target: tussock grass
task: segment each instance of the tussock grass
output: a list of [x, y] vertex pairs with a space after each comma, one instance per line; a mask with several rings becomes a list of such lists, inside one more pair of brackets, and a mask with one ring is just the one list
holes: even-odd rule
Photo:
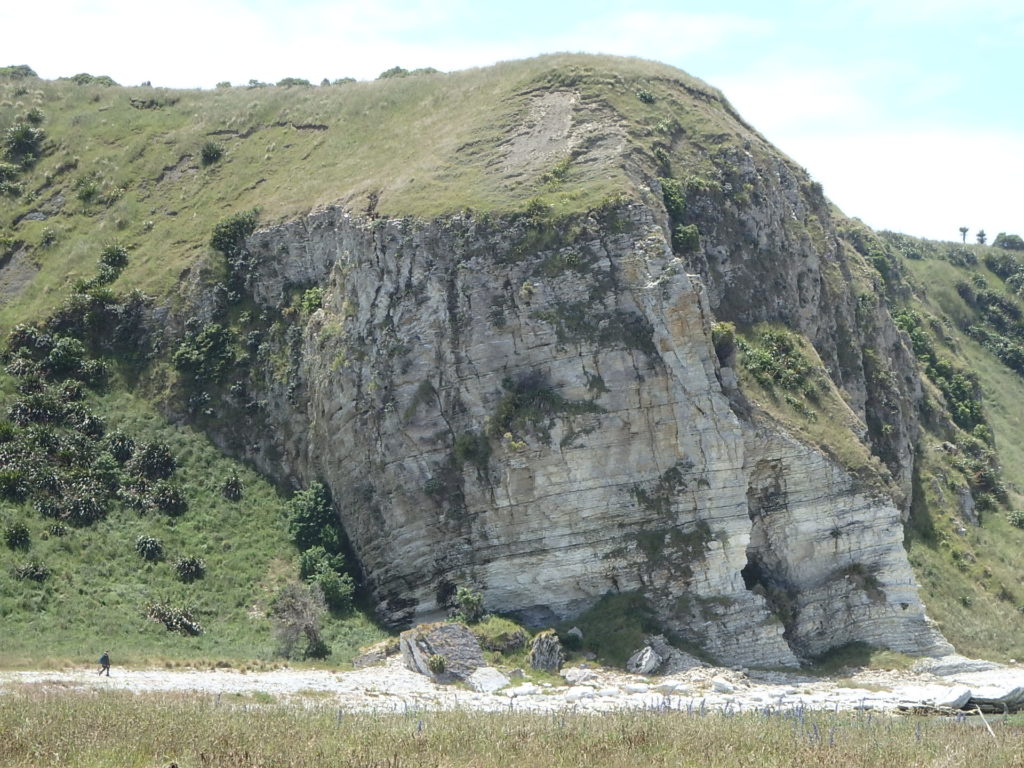
[[513, 765], [574, 766], [738, 766], [761, 765], [869, 767], [923, 765], [1018, 766], [1022, 726], [996, 723], [994, 739], [984, 728], [951, 721], [852, 715], [801, 714], [732, 716], [639, 712], [593, 715], [572, 714], [540, 715], [461, 712], [388, 715], [346, 713], [333, 708], [289, 707], [260, 696], [256, 701], [163, 695], [45, 693], [31, 690], [0, 697], [0, 760], [6, 765], [72, 764], [98, 768], [160, 765], [283, 766], [471, 766], [485, 768]]

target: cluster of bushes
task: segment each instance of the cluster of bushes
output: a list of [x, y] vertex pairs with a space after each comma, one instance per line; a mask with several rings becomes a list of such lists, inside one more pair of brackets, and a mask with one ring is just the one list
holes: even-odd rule
[[1007, 490], [1001, 478], [997, 456], [994, 450], [982, 440], [968, 435], [960, 435], [956, 441], [957, 450], [952, 464], [963, 473], [967, 481], [974, 499], [979, 509], [992, 509], [999, 502], [1007, 502]]
[[994, 247], [1018, 251], [1024, 251], [1024, 238], [1015, 234], [1007, 234], [1002, 232], [997, 235], [992, 244]]
[[173, 353], [172, 362], [193, 387], [219, 382], [235, 361], [233, 348], [234, 336], [230, 328], [214, 323], [204, 324], [192, 318], [186, 325], [184, 336]]
[[[1015, 301], [995, 291], [989, 290], [982, 276], [975, 276], [975, 283], [959, 282], [956, 287], [961, 298], [977, 312], [979, 321], [969, 325], [966, 330], [969, 335], [980, 343], [1008, 367], [1018, 374], [1024, 376], [1024, 312]], [[1024, 272], [1016, 271], [1006, 280], [1009, 286], [1024, 285]], [[993, 264], [999, 268], [1005, 265]]]
[[819, 387], [818, 371], [805, 354], [797, 335], [788, 330], [779, 328], [769, 328], [763, 330], [750, 340], [734, 337], [734, 344], [742, 353], [741, 362], [759, 384], [769, 390], [779, 387], [787, 392], [800, 394], [814, 398]]
[[[200, 558], [192, 556], [183, 556], [178, 558], [174, 564], [173, 568], [178, 579], [185, 583], [191, 583], [205, 577], [206, 571], [205, 561]], [[144, 560], [154, 563], [161, 562], [166, 557], [163, 542], [153, 536], [141, 535], [135, 541], [135, 551]]]
[[21, 173], [33, 165], [42, 155], [44, 150], [45, 132], [40, 126], [44, 120], [44, 115], [39, 109], [33, 108], [24, 115], [17, 118], [0, 136], [0, 196], [19, 197], [24, 190], [23, 184], [18, 180]]
[[251, 255], [245, 247], [245, 239], [254, 232], [258, 223], [259, 211], [254, 208], [228, 217], [217, 224], [211, 237], [211, 246], [224, 256], [228, 273], [228, 297], [231, 302], [238, 301], [244, 293], [251, 266]]
[[[14, 502], [30, 501], [37, 514], [77, 526], [88, 525], [106, 516], [112, 504], [120, 502], [140, 510], [156, 510], [169, 515], [183, 514], [188, 507], [180, 490], [167, 481], [176, 465], [168, 447], [159, 443], [137, 446], [129, 436], [116, 432], [108, 436], [105, 423], [85, 405], [85, 387], [102, 388], [110, 375], [106, 363], [92, 357], [84, 342], [67, 332], [80, 332], [88, 338], [88, 328], [102, 321], [89, 315], [93, 308], [88, 302], [65, 304], [39, 328], [20, 324], [9, 333], [4, 357], [7, 372], [16, 378], [18, 394], [7, 410], [8, 421], [0, 421], [0, 494]], [[124, 268], [128, 257], [122, 248], [114, 246], [104, 250], [100, 265], [116, 272]]]
[[354, 580], [348, 572], [344, 552], [346, 541], [339, 519], [334, 509], [328, 489], [321, 483], [315, 483], [307, 489], [295, 494], [285, 507], [289, 530], [300, 553], [300, 578], [306, 583], [319, 589], [327, 606], [335, 612], [343, 612], [351, 609], [354, 590]]
[[977, 376], [974, 372], [958, 367], [949, 360], [938, 355], [918, 313], [908, 309], [902, 309], [893, 314], [895, 325], [909, 334], [914, 354], [924, 366], [926, 374], [942, 393], [945, 398], [954, 423], [962, 429], [969, 431], [986, 424], [982, 407], [981, 392]]

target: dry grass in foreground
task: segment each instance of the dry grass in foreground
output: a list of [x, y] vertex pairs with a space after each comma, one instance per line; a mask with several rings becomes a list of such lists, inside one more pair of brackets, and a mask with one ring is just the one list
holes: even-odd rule
[[26, 691], [0, 696], [0, 766], [76, 765], [81, 766], [264, 766], [530, 766], [764, 766], [773, 765], [826, 767], [935, 766], [1024, 766], [1021, 748], [1024, 726], [995, 723], [994, 736], [978, 723], [880, 717], [876, 715], [778, 714], [747, 714], [735, 716], [632, 712], [603, 715], [561, 714], [550, 715], [490, 714], [465, 712], [386, 715], [344, 713], [334, 708], [308, 709], [277, 704], [253, 705], [183, 695], [81, 694]]

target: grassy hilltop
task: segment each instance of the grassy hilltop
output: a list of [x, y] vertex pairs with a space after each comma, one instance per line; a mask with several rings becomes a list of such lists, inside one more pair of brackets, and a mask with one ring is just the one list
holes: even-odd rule
[[[194, 269], [215, 262], [210, 235], [229, 216], [258, 207], [261, 224], [280, 222], [335, 203], [357, 214], [434, 218], [468, 209], [497, 216], [541, 209], [556, 219], [624, 200], [654, 200], [643, 182], [644, 169], [681, 179], [715, 172], [709, 159], [741, 145], [753, 154], [777, 152], [741, 121], [718, 91], [671, 67], [639, 60], [560, 54], [451, 74], [430, 73], [317, 87], [240, 87], [188, 91], [0, 75], [0, 138], [21, 130], [0, 170], [0, 332], [52, 319], [44, 329], [90, 326], [83, 348], [57, 366], [52, 347], [24, 343], [21, 369], [7, 357], [0, 382], [0, 448], [49, 462], [61, 487], [95, 482], [95, 466], [109, 466], [107, 498], [92, 525], [65, 525], [38, 505], [58, 495], [37, 478], [0, 475], [0, 530], [26, 533], [0, 545], [0, 665], [91, 658], [108, 645], [130, 659], [270, 659], [276, 651], [268, 616], [281, 586], [297, 577], [299, 552], [287, 502], [289, 493], [221, 454], [201, 432], [167, 419], [153, 404], [172, 396], [171, 349], [128, 353], [88, 324], [126, 316], [131, 291], [139, 290], [159, 304], [176, 306]], [[899, 326], [910, 335], [925, 384], [924, 424], [907, 545], [930, 613], [957, 648], [968, 654], [1022, 658], [1024, 510], [1024, 425], [1017, 405], [1024, 400], [1023, 252], [874, 233], [834, 211], [843, 238], [884, 292]], [[807, 440], [822, 442], [867, 464], [866, 449], [783, 391], [755, 375], [745, 356], [757, 345], [758, 329], [740, 328], [739, 378], [752, 398]], [[129, 459], [112, 466], [110, 434], [129, 434], [136, 446], [167, 445], [178, 467], [167, 477], [140, 478]], [[338, 611], [325, 624], [323, 635], [338, 661], [383, 634], [359, 612]], [[206, 630], [200, 635], [172, 633], [144, 615], [154, 603], [187, 610]], [[542, 97], [557, 92], [575, 94], [574, 149], [551, 137], [570, 124], [564, 101]], [[969, 488], [981, 519], [980, 527], [963, 524], [960, 488]], [[160, 539], [165, 557], [146, 561], [136, 549], [139, 536]], [[176, 573], [178, 559], [201, 558], [206, 574], [190, 581]], [[224, 498], [224, 482], [236, 474], [244, 490], [240, 501]], [[24, 404], [52, 409], [45, 430]], [[158, 490], [180, 500], [176, 512], [154, 495]], [[88, 296], [107, 307], [69, 303], [70, 296]], [[106, 367], [106, 383], [89, 378], [97, 362]], [[35, 562], [50, 573], [37, 579], [24, 569]], [[125, 496], [137, 481], [145, 492]], [[65, 377], [83, 385], [70, 393]]]

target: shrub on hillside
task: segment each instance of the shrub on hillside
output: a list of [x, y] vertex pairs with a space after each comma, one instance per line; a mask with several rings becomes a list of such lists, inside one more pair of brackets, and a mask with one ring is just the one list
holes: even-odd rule
[[161, 513], [169, 516], [176, 517], [183, 515], [188, 510], [188, 503], [181, 491], [176, 485], [163, 481], [153, 483], [147, 495], [147, 505]]
[[309, 583], [319, 585], [327, 605], [334, 612], [345, 612], [351, 608], [355, 587], [353, 579], [346, 571], [346, 563], [343, 555], [329, 553], [323, 546], [317, 545], [301, 553], [299, 565], [300, 578]]
[[175, 472], [177, 465], [171, 450], [164, 442], [152, 442], [136, 450], [127, 467], [127, 471], [134, 476], [151, 480], [167, 479]]
[[51, 575], [51, 570], [44, 564], [37, 560], [32, 560], [14, 569], [15, 578], [22, 580], [29, 580], [41, 583], [47, 580]]
[[219, 144], [212, 141], [208, 141], [202, 145], [200, 152], [201, 161], [204, 166], [212, 165], [221, 159], [223, 155], [223, 147]]
[[230, 501], [237, 501], [241, 500], [243, 496], [244, 488], [242, 481], [235, 470], [224, 482], [221, 489], [221, 493], [224, 498]]
[[164, 602], [150, 604], [147, 608], [145, 616], [164, 625], [168, 631], [179, 632], [184, 635], [197, 636], [203, 634], [203, 629], [200, 623], [194, 618], [190, 609], [181, 607], [176, 607]]
[[201, 559], [197, 557], [181, 557], [175, 563], [174, 567], [175, 573], [178, 579], [185, 583], [191, 583], [205, 576], [206, 569], [205, 562]]
[[1015, 234], [1008, 234], [1000, 232], [992, 242], [992, 246], [1010, 250], [1024, 250], [1024, 238]]
[[133, 439], [128, 435], [118, 430], [107, 435], [107, 448], [111, 456], [119, 463], [123, 465], [131, 459], [135, 449], [135, 444]]
[[279, 644], [279, 651], [285, 658], [291, 658], [296, 653], [299, 641], [304, 637], [307, 641], [303, 656], [323, 658], [330, 653], [320, 634], [320, 622], [326, 610], [326, 604], [320, 586], [293, 582], [286, 585], [277, 596], [271, 608], [271, 615], [274, 621], [274, 634]]
[[41, 129], [26, 121], [19, 121], [10, 126], [0, 138], [0, 149], [5, 159], [12, 163], [24, 166], [31, 165], [42, 155], [45, 132]]
[[128, 250], [125, 246], [117, 244], [109, 244], [102, 249], [99, 261], [102, 266], [108, 267], [119, 272], [127, 266], [129, 258]]
[[250, 209], [230, 216], [220, 222], [215, 226], [211, 240], [212, 247], [226, 256], [231, 256], [239, 250], [245, 238], [252, 234], [258, 224], [258, 209]]
[[156, 562], [162, 560], [164, 556], [164, 550], [162, 542], [158, 539], [150, 536], [141, 535], [136, 539], [135, 546], [135, 550], [138, 555], [149, 562]]
[[34, 70], [29, 65], [12, 65], [0, 67], [0, 78], [4, 78], [14, 80], [29, 78], [37, 78], [38, 76]]
[[9, 549], [16, 550], [27, 550], [30, 546], [30, 535], [29, 530], [24, 523], [18, 521], [9, 524], [5, 526], [3, 535], [5, 544]]
[[322, 483], [316, 482], [304, 491], [297, 492], [286, 504], [286, 514], [290, 532], [297, 547], [303, 551], [319, 546], [330, 552], [336, 553], [341, 550], [340, 524], [332, 504], [329, 490]]
[[29, 490], [25, 475], [21, 469], [15, 468], [5, 468], [0, 470], [0, 498], [13, 502], [18, 502], [22, 501], [27, 497]]

